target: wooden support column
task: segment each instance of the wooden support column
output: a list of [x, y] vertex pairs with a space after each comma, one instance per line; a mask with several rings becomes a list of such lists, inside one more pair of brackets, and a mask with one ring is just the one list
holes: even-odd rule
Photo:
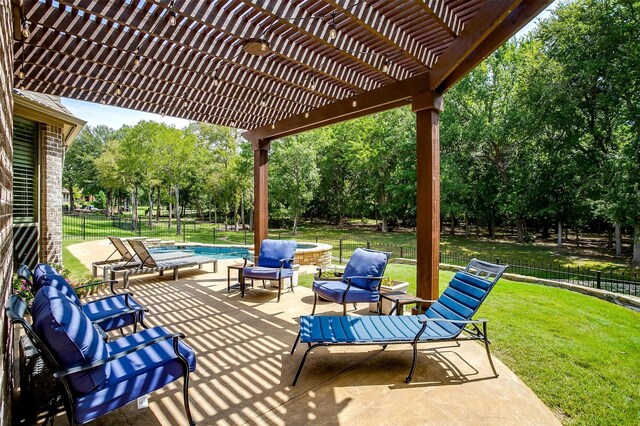
[[255, 255], [259, 255], [260, 244], [268, 235], [268, 155], [270, 144], [270, 140], [258, 140], [252, 142], [254, 157], [254, 239]]
[[439, 115], [442, 110], [443, 102], [441, 96], [435, 92], [428, 92], [412, 97], [412, 108], [416, 115], [417, 184], [417, 296], [424, 299], [436, 300], [439, 295], [439, 255], [440, 233], [440, 152], [439, 129]]

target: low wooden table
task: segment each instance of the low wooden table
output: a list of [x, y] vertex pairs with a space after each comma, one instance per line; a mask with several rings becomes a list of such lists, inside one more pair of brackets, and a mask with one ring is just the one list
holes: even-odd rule
[[396, 315], [400, 316], [403, 315], [403, 309], [405, 305], [409, 305], [419, 303], [423, 300], [418, 297], [405, 293], [397, 291], [392, 291], [390, 292], [384, 292], [380, 294], [382, 299], [385, 299], [391, 302], [395, 306], [391, 308], [396, 310]]

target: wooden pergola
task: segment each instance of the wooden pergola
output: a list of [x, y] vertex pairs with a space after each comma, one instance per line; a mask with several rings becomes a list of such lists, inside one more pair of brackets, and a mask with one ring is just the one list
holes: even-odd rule
[[442, 110], [442, 94], [546, 7], [552, 0], [207, 0], [39, 0], [14, 0], [14, 79], [23, 89], [243, 129], [254, 150], [255, 247], [268, 235], [268, 152], [271, 140], [396, 107], [410, 104], [417, 117], [417, 292], [422, 298], [438, 297], [439, 226], [440, 204], [439, 114]]

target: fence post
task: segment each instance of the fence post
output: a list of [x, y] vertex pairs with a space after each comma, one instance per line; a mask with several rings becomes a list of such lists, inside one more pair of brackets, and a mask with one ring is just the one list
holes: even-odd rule
[[247, 245], [247, 230], [248, 229], [244, 228], [244, 244]]
[[499, 266], [500, 262], [500, 258], [496, 258], [496, 264], [498, 264]]
[[183, 243], [186, 242], [186, 223], [182, 223], [183, 239]]
[[318, 237], [316, 234], [315, 238], [315, 242], [318, 243]]
[[597, 289], [601, 289], [601, 272], [599, 269], [597, 272], [596, 270], [597, 276]]
[[280, 241], [281, 237], [281, 232], [279, 229], [278, 234], [278, 238]]
[[142, 222], [140, 221], [138, 221], [137, 226], [138, 232], [138, 236], [141, 236], [142, 232], [141, 226]]
[[83, 218], [83, 240], [87, 239], [86, 238], [86, 216], [82, 216]]
[[213, 230], [213, 244], [217, 243], [216, 242], [216, 228], [214, 223]]
[[341, 237], [339, 240], [339, 262], [342, 263], [343, 247], [343, 241]]
[[400, 246], [400, 258], [404, 258], [403, 247], [404, 246]]
[[366, 244], [366, 248], [369, 249], [370, 249], [370, 243], [367, 239]]

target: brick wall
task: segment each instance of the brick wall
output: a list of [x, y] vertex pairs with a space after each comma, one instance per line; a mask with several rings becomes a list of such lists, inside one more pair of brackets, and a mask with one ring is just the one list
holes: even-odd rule
[[42, 131], [40, 153], [40, 260], [49, 263], [61, 263], [62, 259], [62, 189], [63, 151], [62, 128], [50, 125], [42, 125]]
[[12, 161], [13, 155], [12, 142], [13, 120], [13, 98], [12, 94], [13, 76], [11, 72], [13, 68], [12, 47], [12, 18], [10, 0], [0, 0], [0, 298], [3, 309], [0, 315], [0, 342], [2, 342], [0, 361], [0, 424], [6, 425], [10, 424], [9, 383], [10, 360], [12, 343], [9, 327], [4, 317], [4, 306], [10, 287], [12, 268], [12, 174]]

